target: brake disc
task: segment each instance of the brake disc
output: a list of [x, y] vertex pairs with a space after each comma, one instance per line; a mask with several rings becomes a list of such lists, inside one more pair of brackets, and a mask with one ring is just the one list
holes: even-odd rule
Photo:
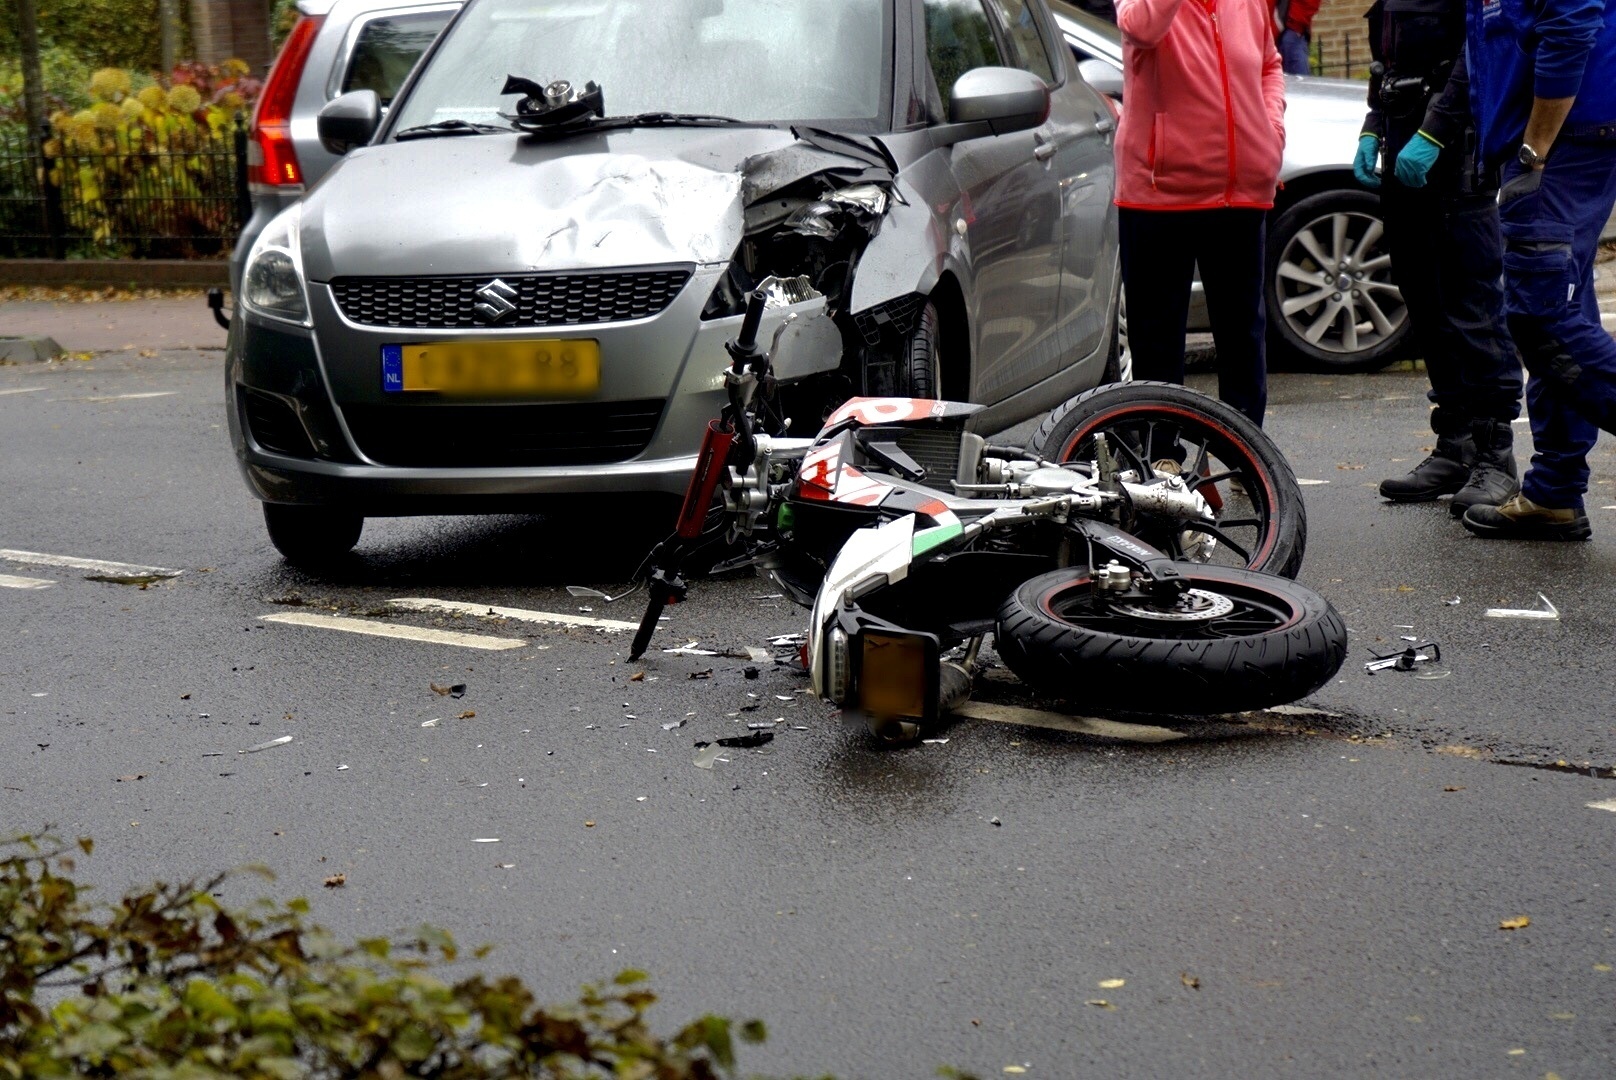
[[1191, 589], [1180, 595], [1171, 607], [1125, 603], [1114, 603], [1110, 606], [1115, 613], [1148, 620], [1179, 622], [1210, 621], [1226, 615], [1234, 610], [1234, 602], [1226, 596], [1201, 589]]

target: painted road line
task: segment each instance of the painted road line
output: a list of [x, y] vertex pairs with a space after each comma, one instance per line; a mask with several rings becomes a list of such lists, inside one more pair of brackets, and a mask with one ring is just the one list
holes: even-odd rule
[[1134, 724], [1090, 717], [1061, 714], [1038, 709], [993, 704], [972, 701], [953, 710], [953, 715], [979, 720], [1064, 731], [1141, 743], [1161, 743], [1187, 738], [1185, 733], [1157, 726]]
[[103, 560], [8, 549], [0, 549], [0, 559], [36, 566], [52, 566], [91, 571], [102, 574], [132, 577], [176, 577], [182, 574], [180, 570], [130, 564]]
[[428, 598], [398, 598], [389, 600], [389, 605], [410, 611], [451, 613], [490, 618], [499, 618], [544, 624], [587, 627], [612, 632], [637, 630], [637, 623], [575, 615]]
[[19, 589], [41, 589], [57, 584], [52, 580], [0, 574], [0, 587]]
[[1586, 804], [1588, 808], [1592, 809], [1616, 812], [1616, 799], [1609, 799]]
[[522, 640], [406, 626], [360, 619], [300, 613], [262, 615], [259, 621], [327, 629], [366, 635], [494, 651], [521, 648], [528, 644]]
[[0, 396], [3, 396], [36, 392], [45, 389], [44, 387], [28, 387], [24, 388], [18, 388], [0, 389]]
[[81, 399], [86, 402], [99, 403], [104, 403], [125, 400], [132, 400], [154, 398], [174, 395], [178, 392], [170, 391], [163, 392], [142, 392], [114, 395], [94, 396]]

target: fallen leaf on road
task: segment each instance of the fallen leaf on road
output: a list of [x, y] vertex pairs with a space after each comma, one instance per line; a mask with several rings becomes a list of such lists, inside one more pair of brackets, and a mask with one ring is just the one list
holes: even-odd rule
[[1101, 980], [1097, 985], [1103, 989], [1113, 989], [1123, 987], [1126, 981], [1125, 979], [1118, 978]]
[[645, 679], [645, 673], [642, 671], [631, 674], [629, 681], [634, 682], [643, 682]]
[[1531, 921], [1528, 916], [1520, 916], [1501, 921], [1499, 925], [1499, 930], [1513, 930], [1525, 928], [1529, 926]]
[[595, 827], [596, 823], [592, 820], [586, 820], [584, 824], [586, 828], [591, 828]]
[[1456, 792], [1465, 790], [1464, 786], [1454, 786], [1450, 785], [1443, 788], [1444, 792]]
[[1003, 1072], [1009, 1074], [1022, 1074], [1027, 1071], [1024, 1067], [1016, 1065], [1011, 1065], [1003, 1068]]
[[346, 876], [344, 872], [324, 878], [323, 885], [326, 888], [339, 888], [345, 886], [346, 882]]
[[1108, 1000], [1102, 999], [1087, 999], [1084, 1004], [1109, 1010], [1115, 1009]]
[[1604, 973], [1608, 973], [1613, 971], [1612, 965], [1603, 963], [1597, 963], [1593, 965], [1593, 970]]
[[466, 720], [467, 719], [475, 718], [476, 714], [475, 710], [467, 710], [457, 715], [456, 719]]
[[466, 684], [460, 683], [449, 685], [443, 685], [432, 682], [429, 687], [433, 692], [441, 696], [451, 696], [455, 698], [463, 697], [466, 691]]
[[1187, 973], [1181, 973], [1181, 982], [1185, 987], [1196, 990], [1200, 990], [1200, 979]]

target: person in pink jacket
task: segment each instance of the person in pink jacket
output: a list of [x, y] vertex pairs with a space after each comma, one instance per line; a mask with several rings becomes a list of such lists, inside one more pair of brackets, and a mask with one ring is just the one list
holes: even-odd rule
[[1198, 262], [1216, 345], [1219, 397], [1261, 425], [1266, 405], [1264, 285], [1266, 211], [1272, 207], [1284, 148], [1284, 82], [1267, 0], [1116, 0], [1117, 20], [1124, 42], [1124, 106], [1115, 148], [1122, 267], [1134, 377], [1183, 383], [1186, 317], [1194, 271]]

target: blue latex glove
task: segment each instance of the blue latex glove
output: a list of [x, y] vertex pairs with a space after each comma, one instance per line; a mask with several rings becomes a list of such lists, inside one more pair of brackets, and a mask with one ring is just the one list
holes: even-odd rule
[[1358, 182], [1366, 188], [1377, 189], [1381, 184], [1381, 179], [1374, 173], [1379, 153], [1380, 139], [1373, 134], [1365, 133], [1360, 136], [1358, 148], [1353, 164], [1353, 171]]
[[1395, 174], [1400, 183], [1409, 188], [1421, 188], [1426, 184], [1428, 173], [1436, 161], [1442, 149], [1441, 145], [1423, 131], [1418, 131], [1397, 155]]

